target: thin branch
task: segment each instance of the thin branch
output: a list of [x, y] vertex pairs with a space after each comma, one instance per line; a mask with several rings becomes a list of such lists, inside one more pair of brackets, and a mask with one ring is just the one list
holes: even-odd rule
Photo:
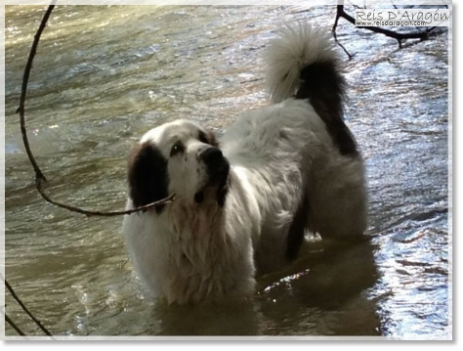
[[338, 22], [340, 17], [341, 17], [341, 13], [338, 5], [337, 10], [337, 12], [334, 25], [333, 24], [332, 30], [333, 36], [335, 40], [335, 41], [343, 50], [347, 55], [349, 60], [353, 59], [352, 58], [352, 56], [347, 50], [338, 40], [336, 31]]
[[[426, 40], [429, 36], [429, 34], [435, 27], [429, 29], [424, 31], [406, 32], [397, 32], [380, 27], [368, 26], [357, 26], [357, 28], [369, 30], [373, 32], [382, 34], [397, 40], [400, 48], [402, 47], [402, 40], [409, 39], [420, 39], [421, 41]], [[333, 32], [335, 36], [335, 32], [338, 20], [341, 17], [345, 19], [350, 23], [355, 25], [355, 19], [344, 10], [344, 5], [337, 5], [337, 10], [335, 24], [333, 27]], [[341, 44], [338, 42], [339, 46]]]
[[143, 206], [137, 207], [133, 209], [120, 211], [105, 212], [89, 210], [86, 210], [69, 205], [61, 203], [51, 199], [44, 191], [42, 187], [42, 180], [37, 178], [36, 181], [36, 185], [37, 189], [43, 198], [48, 202], [54, 205], [70, 211], [78, 213], [83, 214], [89, 217], [94, 216], [102, 216], [107, 217], [123, 215], [129, 215], [135, 212], [145, 211], [151, 208], [168, 203], [174, 201], [175, 193], [166, 198]]
[[22, 336], [26, 336], [26, 335], [13, 321], [5, 312], [5, 320], [18, 334]]
[[394, 1], [390, 0], [391, 4], [394, 8], [395, 9], [397, 10], [399, 8], [392, 2]]
[[31, 151], [27, 135], [25, 124], [25, 102], [26, 96], [29, 77], [32, 66], [33, 60], [36, 53], [40, 38], [52, 11], [56, 5], [50, 5], [45, 13], [43, 18], [37, 31], [34, 38], [24, 72], [22, 85], [20, 99], [19, 107], [17, 111], [20, 115], [20, 124], [23, 141], [26, 151], [33, 168], [35, 172], [36, 178], [46, 180], [46, 179], [43, 173], [36, 162]]
[[[22, 301], [15, 292], [11, 285], [8, 282], [4, 277], [0, 274], [5, 283], [5, 285], [12, 296], [18, 303], [21, 307], [29, 316], [35, 323], [46, 335], [51, 336], [53, 335], [42, 325], [42, 323], [36, 318], [35, 318]], [[5, 315], [6, 317], [6, 312]]]
[[364, 7], [355, 4], [348, 0], [350, 6], [354, 7], [356, 9], [365, 9], [366, 7], [367, 6], [362, 6]]
[[27, 92], [27, 88], [31, 69], [32, 69], [33, 60], [36, 54], [40, 39], [40, 38], [48, 20], [55, 6], [56, 5], [50, 5], [44, 15], [34, 38], [24, 72], [18, 111], [20, 116], [20, 124], [23, 141], [29, 160], [34, 170], [36, 187], [43, 199], [52, 204], [70, 211], [80, 213], [89, 216], [109, 216], [128, 215], [135, 212], [144, 211], [154, 207], [166, 204], [173, 201], [175, 194], [173, 194], [166, 198], [147, 205], [123, 211], [106, 212], [86, 210], [52, 200], [44, 191], [42, 187], [42, 182], [47, 182], [47, 180], [37, 163], [33, 155], [29, 144], [25, 122], [25, 104]]

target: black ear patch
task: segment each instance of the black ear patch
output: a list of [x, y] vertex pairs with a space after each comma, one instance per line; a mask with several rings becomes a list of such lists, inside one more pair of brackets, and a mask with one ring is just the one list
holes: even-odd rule
[[[168, 196], [168, 185], [169, 181], [167, 171], [167, 161], [163, 156], [158, 148], [148, 143], [144, 143], [136, 146], [129, 157], [128, 173], [129, 193], [135, 207], [146, 205], [153, 202], [158, 201]], [[155, 207], [158, 214], [162, 212], [166, 205]]]
[[200, 131], [199, 134], [199, 140], [204, 143], [208, 144], [214, 147], [219, 148], [219, 144], [217, 140], [213, 131], [209, 130], [206, 132]]
[[214, 147], [219, 148], [219, 143], [213, 131], [209, 130], [207, 133], [207, 137], [209, 141], [209, 144]]

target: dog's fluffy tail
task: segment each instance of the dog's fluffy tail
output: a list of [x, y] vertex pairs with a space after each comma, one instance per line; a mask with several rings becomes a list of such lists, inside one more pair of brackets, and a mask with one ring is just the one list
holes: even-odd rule
[[344, 81], [339, 72], [339, 61], [330, 39], [329, 30], [322, 28], [316, 28], [304, 22], [298, 22], [280, 28], [277, 37], [270, 42], [264, 57], [266, 72], [266, 85], [271, 95], [272, 102], [277, 103], [291, 97], [315, 99], [323, 94], [320, 89], [330, 90], [330, 96], [335, 92], [342, 97], [344, 90]]
[[356, 155], [357, 153], [355, 141], [343, 120], [343, 102], [345, 94], [345, 81], [341, 73], [339, 57], [334, 50], [333, 44], [330, 40], [330, 33], [328, 29], [315, 28], [305, 22], [296, 22], [295, 24], [287, 25], [280, 30], [277, 37], [270, 42], [264, 57], [266, 72], [265, 80], [273, 103], [278, 103], [291, 97], [298, 99], [307, 99], [325, 124], [335, 144], [343, 155]]

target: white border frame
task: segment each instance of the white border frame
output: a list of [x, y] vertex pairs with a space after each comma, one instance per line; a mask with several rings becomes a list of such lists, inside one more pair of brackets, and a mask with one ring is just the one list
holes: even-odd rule
[[[201, 5], [212, 5], [217, 6], [222, 5], [245, 6], [280, 5], [305, 5], [311, 6], [322, 5], [334, 5], [339, 3], [335, 0], [316, 0], [310, 1], [284, 0], [254, 0], [251, 5], [249, 0], [137, 0], [133, 1], [127, 0], [4, 0], [0, 5], [0, 92], [1, 96], [0, 107], [0, 149], [5, 151], [5, 13], [5, 6], [14, 5], [40, 5], [47, 6], [51, 4], [60, 5], [188, 5], [196, 6]], [[454, 120], [453, 95], [455, 90], [453, 75], [454, 52], [452, 47], [453, 41], [453, 24], [454, 6], [450, 0], [401, 0], [399, 5], [449, 5], [450, 14], [448, 48], [449, 52], [449, 60], [448, 85], [449, 89], [448, 110], [449, 115], [448, 150], [448, 194], [449, 262], [450, 266], [449, 273], [449, 324], [451, 340], [455, 340], [453, 325], [453, 292], [455, 288], [453, 281], [453, 271], [454, 267], [453, 252], [454, 239], [453, 234], [453, 210], [455, 210], [453, 192], [454, 188], [453, 179], [453, 156], [454, 144], [453, 134]], [[369, 340], [379, 341], [394, 339], [387, 337], [368, 337], [346, 336], [340, 337], [318, 336], [273, 336], [234, 337], [228, 336], [224, 337], [164, 336], [52, 336], [56, 340], [109, 340], [113, 341], [126, 340], [151, 340], [200, 341], [205, 340], [209, 341], [270, 340], [344, 340], [348, 341]], [[5, 155], [3, 151], [0, 155], [0, 223], [0, 272], [5, 277]], [[5, 322], [4, 317], [0, 324], [0, 338], [4, 340], [51, 340], [46, 336], [30, 336], [26, 337], [14, 336], [5, 336]], [[388, 2], [385, 0], [365, 0], [361, 1], [351, 1], [351, 3], [360, 3], [366, 6], [376, 6]], [[0, 307], [2, 314], [5, 310], [5, 285], [0, 283]]]

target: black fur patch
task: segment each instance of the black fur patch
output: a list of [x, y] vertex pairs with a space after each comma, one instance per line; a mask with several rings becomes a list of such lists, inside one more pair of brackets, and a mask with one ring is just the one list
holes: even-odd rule
[[216, 138], [214, 133], [212, 131], [208, 131], [207, 135], [208, 141], [209, 139], [209, 144], [213, 146], [218, 148], [219, 147], [219, 143]]
[[358, 154], [356, 143], [350, 131], [344, 122], [343, 117], [343, 107], [342, 105], [345, 94], [345, 88], [346, 82], [339, 72], [335, 62], [331, 61], [317, 62], [306, 67], [301, 72], [300, 77], [302, 81], [301, 85], [296, 95], [296, 99], [308, 99], [317, 113], [324, 122], [331, 137], [334, 143], [342, 155], [350, 155], [354, 156]]
[[[129, 159], [128, 172], [129, 193], [135, 207], [143, 206], [162, 199], [168, 196], [168, 185], [169, 181], [167, 171], [167, 161], [162, 155], [158, 148], [148, 143], [143, 143], [134, 148]], [[156, 207], [157, 213], [161, 213], [166, 205]]]
[[289, 229], [288, 234], [286, 241], [287, 245], [286, 250], [286, 259], [290, 260], [294, 260], [297, 256], [304, 239], [304, 230], [306, 226], [308, 216], [310, 215], [310, 206], [307, 191], [304, 190], [304, 197], [299, 205]]
[[201, 142], [205, 143], [217, 148], [219, 147], [219, 144], [213, 132], [209, 130], [206, 132], [204, 132], [200, 130], [199, 132], [199, 136], [198, 137]]
[[224, 207], [229, 188], [230, 184], [230, 177], [231, 176], [227, 175], [226, 180], [219, 186], [217, 194], [217, 202], [219, 207], [222, 208]]
[[204, 191], [200, 191], [196, 193], [194, 197], [195, 203], [199, 204], [203, 202], [204, 200]]

